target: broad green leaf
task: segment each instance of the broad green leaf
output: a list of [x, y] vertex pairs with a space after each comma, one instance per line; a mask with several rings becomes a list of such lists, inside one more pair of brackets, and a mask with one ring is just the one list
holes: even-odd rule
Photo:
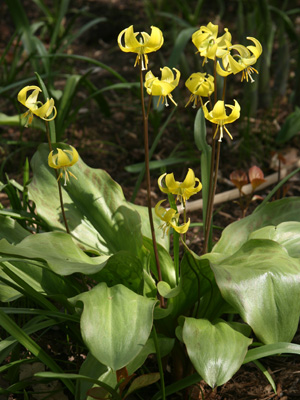
[[[88, 353], [87, 357], [80, 369], [80, 374], [88, 376], [99, 380], [113, 387], [117, 385], [116, 375], [114, 371], [100, 363], [91, 353]], [[147, 358], [151, 354], [155, 354], [156, 350], [153, 338], [150, 336], [145, 345], [140, 352], [126, 367], [130, 376], [132, 374], [142, 366]], [[163, 335], [158, 335], [158, 340], [161, 356], [164, 357], [170, 353], [174, 345], [175, 339], [162, 336]], [[92, 384], [83, 381], [79, 381], [76, 386], [76, 396], [75, 400], [91, 400], [91, 398], [86, 399], [86, 393], [88, 389], [92, 387]]]
[[[162, 275], [162, 279], [172, 286], [175, 286], [176, 280], [175, 272], [174, 263], [168, 251], [164, 247], [157, 243], [157, 248], [160, 265]], [[144, 236], [143, 241], [144, 245], [150, 253], [150, 268], [153, 275], [158, 279], [157, 269], [156, 264], [153, 247], [152, 241]], [[157, 240], [161, 232], [162, 231], [157, 231]]]
[[253, 232], [249, 235], [249, 239], [267, 239], [272, 240], [280, 244], [285, 247], [287, 251], [290, 256], [296, 258], [300, 258], [300, 222], [289, 221], [291, 222], [284, 222], [276, 226], [268, 226], [260, 229]]
[[133, 291], [139, 294], [143, 294], [143, 285], [144, 281], [143, 266], [141, 260], [133, 254], [129, 252], [124, 251], [120, 251], [114, 255], [109, 258], [105, 267], [100, 272], [92, 277], [98, 282], [106, 282], [108, 286], [113, 286], [117, 284], [122, 284]]
[[[9, 116], [3, 113], [0, 113], [0, 125], [10, 126], [25, 127], [26, 122], [26, 118], [22, 118], [22, 115], [19, 115]], [[42, 120], [38, 118], [34, 118], [31, 125], [32, 128], [35, 129], [42, 130], [40, 131], [46, 132], [45, 124]]]
[[297, 331], [300, 313], [300, 259], [290, 257], [284, 247], [271, 240], [253, 239], [244, 244], [238, 252], [218, 263], [211, 263], [219, 288], [225, 300], [237, 310], [245, 322], [249, 324], [258, 338], [264, 343], [290, 342]]
[[105, 266], [109, 256], [88, 257], [74, 242], [70, 234], [62, 232], [46, 232], [28, 236], [16, 245], [11, 245], [4, 239], [0, 240], [0, 258], [9, 255], [17, 256], [20, 257], [20, 261], [23, 259], [33, 259], [46, 261], [50, 269], [58, 275], [69, 275], [75, 273], [83, 273], [88, 275], [97, 273]]
[[[103, 170], [90, 168], [80, 159], [71, 169], [77, 180], [72, 177], [67, 186], [63, 186], [63, 200], [69, 227], [73, 237], [87, 248], [96, 250], [102, 254], [110, 255], [122, 250], [130, 251], [138, 255], [142, 245], [141, 220], [139, 215], [125, 199], [120, 186]], [[29, 197], [35, 202], [38, 213], [53, 229], [65, 230], [61, 215], [57, 184], [54, 172], [47, 164], [47, 160], [49, 152], [47, 145], [41, 145], [32, 160], [32, 167], [34, 176], [29, 188]], [[63, 143], [59, 146], [63, 148]]]
[[177, 66], [187, 44], [190, 40], [191, 36], [196, 30], [197, 28], [193, 27], [190, 27], [183, 29], [176, 38], [172, 52], [168, 61], [168, 66], [172, 68]]
[[11, 218], [2, 216], [0, 214], [0, 239], [1, 239], [5, 238], [8, 242], [14, 244], [18, 243], [24, 239], [25, 237], [30, 236], [30, 233], [22, 227], [21, 226], [18, 222]]
[[146, 343], [151, 331], [153, 320], [153, 310], [157, 300], [146, 298], [136, 294], [122, 285], [117, 285], [109, 289], [105, 283], [101, 283], [88, 292], [83, 293], [71, 299], [70, 302], [75, 305], [78, 301], [82, 301], [84, 305], [81, 320], [81, 331], [84, 341], [95, 358], [115, 371], [125, 366], [137, 356]]
[[196, 370], [207, 383], [213, 388], [221, 385], [227, 382], [241, 366], [245, 357], [249, 345], [251, 344], [252, 340], [243, 335], [240, 331], [239, 323], [228, 323], [220, 319], [216, 320], [212, 323], [207, 320], [203, 319], [185, 318], [182, 334], [183, 340], [187, 348], [188, 355]]
[[243, 219], [242, 219], [231, 224], [225, 228], [219, 241], [214, 247], [213, 252], [225, 254], [229, 255], [235, 253], [247, 240], [250, 233], [263, 227], [272, 225], [276, 226], [283, 222], [290, 221], [296, 221], [300, 222], [300, 215], [299, 211], [300, 207], [300, 198], [296, 197], [287, 198], [269, 203], [252, 214]]

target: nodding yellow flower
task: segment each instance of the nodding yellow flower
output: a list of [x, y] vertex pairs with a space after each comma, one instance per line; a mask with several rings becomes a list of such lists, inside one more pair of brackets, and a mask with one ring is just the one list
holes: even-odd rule
[[[231, 139], [233, 139], [230, 133], [226, 127], [226, 124], [232, 123], [240, 117], [240, 106], [238, 102], [234, 99], [234, 106], [226, 104], [224, 104], [224, 101], [219, 100], [215, 105], [212, 111], [209, 112], [206, 106], [208, 102], [204, 104], [202, 108], [204, 113], [205, 118], [211, 122], [217, 125], [216, 131], [215, 132], [213, 138], [215, 138], [219, 129], [220, 129], [219, 143], [221, 142], [223, 137], [223, 127]], [[233, 111], [228, 115], [226, 115], [226, 107], [230, 108]]]
[[[117, 40], [120, 48], [123, 52], [130, 52], [137, 53], [136, 60], [134, 66], [141, 63], [142, 70], [147, 70], [148, 62], [148, 58], [147, 53], [155, 52], [160, 49], [163, 44], [164, 40], [163, 35], [160, 29], [154, 26], [151, 26], [151, 35], [145, 32], [134, 32], [132, 25], [127, 28], [121, 31], [119, 35]], [[121, 43], [124, 35], [124, 45]]]
[[186, 105], [186, 108], [193, 101], [193, 108], [196, 108], [198, 98], [202, 106], [202, 101], [201, 97], [207, 97], [211, 95], [214, 91], [214, 77], [209, 74], [197, 72], [192, 74], [186, 81], [185, 85], [190, 91], [192, 93]]
[[[53, 120], [56, 116], [57, 112], [55, 107], [53, 98], [47, 100], [44, 104], [40, 101], [37, 100], [39, 93], [43, 91], [39, 87], [32, 85], [34, 86], [27, 86], [22, 89], [18, 94], [18, 101], [26, 107], [29, 108], [27, 112], [23, 114], [23, 118], [28, 116], [28, 120], [25, 126], [26, 127], [31, 124], [33, 119], [33, 114], [44, 120], [49, 121]], [[27, 98], [27, 92], [32, 90], [32, 92]], [[53, 111], [54, 113], [53, 117], [48, 118]]]
[[161, 68], [161, 79], [155, 77], [151, 71], [148, 71], [145, 77], [145, 84], [144, 84], [148, 94], [155, 96], [159, 96], [159, 99], [157, 105], [159, 105], [160, 101], [165, 102], [165, 106], [169, 106], [167, 100], [167, 96], [177, 107], [177, 103], [173, 99], [171, 92], [175, 89], [179, 82], [180, 76], [180, 72], [175, 68], [172, 69], [176, 72], [176, 79], [171, 69], [167, 67], [163, 67], [165, 68]]
[[179, 217], [179, 212], [178, 214], [175, 210], [171, 208], [168, 210], [164, 209], [166, 208], [161, 207], [162, 202], [166, 201], [165, 200], [161, 200], [156, 204], [155, 208], [155, 212], [158, 217], [164, 222], [160, 227], [163, 231], [164, 235], [168, 234], [170, 227], [171, 227], [177, 232], [181, 234], [182, 234], [186, 233], [189, 227], [190, 223], [190, 219], [185, 223], [179, 226], [177, 225]]
[[231, 42], [231, 35], [227, 28], [225, 28], [225, 34], [218, 38], [218, 25], [215, 25], [210, 22], [207, 26], [201, 26], [199, 30], [195, 32], [192, 36], [192, 41], [198, 50], [201, 56], [204, 57], [203, 65], [207, 62], [207, 58], [212, 59], [216, 57], [221, 57], [228, 51], [227, 48], [226, 42]]
[[57, 179], [57, 180], [63, 177], [63, 173], [65, 175], [64, 178], [64, 186], [66, 186], [67, 182], [68, 180], [69, 182], [69, 174], [76, 179], [78, 178], [71, 172], [66, 169], [68, 168], [75, 164], [78, 160], [79, 156], [77, 150], [72, 146], [70, 146], [71, 150], [63, 150], [59, 148], [56, 149], [57, 153], [54, 154], [54, 151], [51, 151], [48, 157], [48, 163], [50, 167], [56, 169], [60, 169], [62, 170], [59, 175]]
[[[254, 46], [244, 46], [239, 44], [235, 45], [228, 44], [228, 50], [227, 54], [223, 55], [222, 60], [222, 65], [218, 61], [217, 66], [217, 73], [222, 76], [227, 76], [232, 73], [236, 74], [242, 71], [241, 81], [250, 79], [251, 83], [255, 82], [251, 75], [253, 72], [258, 73], [256, 69], [251, 66], [255, 64], [262, 52], [262, 47], [259, 41], [251, 36], [246, 38], [254, 43]], [[236, 49], [237, 53], [233, 54], [229, 52]]]
[[[199, 179], [195, 177], [194, 171], [189, 168], [188, 172], [183, 182], [175, 181], [174, 175], [173, 173], [167, 174], [165, 173], [159, 177], [158, 181], [158, 185], [160, 189], [163, 193], [170, 193], [177, 196], [176, 200], [178, 200], [184, 204], [190, 197], [198, 192], [202, 189], [202, 185]], [[164, 179], [164, 184], [162, 183]]]

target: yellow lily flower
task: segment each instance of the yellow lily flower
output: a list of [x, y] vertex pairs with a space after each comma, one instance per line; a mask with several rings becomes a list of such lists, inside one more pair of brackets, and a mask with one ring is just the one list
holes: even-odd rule
[[[34, 86], [27, 86], [22, 89], [18, 94], [18, 101], [29, 109], [23, 116], [24, 117], [28, 116], [28, 120], [25, 126], [26, 127], [32, 123], [33, 118], [33, 114], [37, 116], [46, 121], [51, 121], [56, 117], [57, 113], [56, 109], [54, 105], [54, 101], [53, 98], [47, 100], [45, 104], [37, 100], [39, 93], [43, 91], [39, 87], [32, 85]], [[52, 112], [54, 112], [54, 117], [48, 118]], [[27, 91], [33, 91], [28, 97], [27, 96]]]
[[[226, 127], [226, 124], [231, 123], [238, 119], [240, 116], [240, 106], [238, 102], [234, 99], [234, 106], [226, 104], [226, 106], [222, 100], [218, 100], [212, 111], [209, 112], [206, 106], [207, 102], [203, 106], [202, 108], [206, 119], [215, 124], [217, 124], [217, 127], [213, 137], [215, 138], [220, 127], [220, 133], [219, 142], [221, 142], [223, 137], [223, 127], [231, 139], [233, 139], [230, 133]], [[226, 107], [230, 108], [233, 111], [228, 115], [226, 115]]]
[[247, 37], [247, 39], [252, 41], [255, 46], [244, 46], [239, 44], [235, 45], [228, 44], [228, 50], [236, 50], [238, 53], [231, 55], [230, 52], [222, 56], [222, 66], [218, 61], [217, 68], [217, 73], [222, 76], [227, 76], [231, 73], [236, 74], [242, 71], [242, 76], [241, 80], [242, 82], [245, 78], [248, 83], [248, 78], [253, 84], [254, 80], [251, 75], [253, 72], [258, 73], [258, 71], [251, 66], [255, 64], [262, 52], [262, 47], [259, 41], [252, 37]]
[[161, 100], [165, 102], [165, 106], [169, 106], [167, 100], [167, 96], [177, 107], [177, 103], [173, 99], [171, 92], [175, 89], [179, 82], [180, 76], [180, 72], [175, 68], [172, 69], [176, 72], [176, 79], [171, 69], [166, 67], [160, 69], [161, 71], [161, 80], [153, 75], [153, 73], [149, 70], [145, 76], [145, 84], [144, 84], [148, 94], [155, 96], [159, 96], [159, 99], [157, 105], [159, 105]]
[[57, 180], [63, 177], [63, 172], [65, 175], [64, 186], [66, 186], [67, 182], [68, 180], [69, 182], [69, 174], [76, 179], [78, 178], [71, 172], [66, 169], [68, 168], [75, 164], [78, 160], [79, 156], [77, 150], [72, 146], [70, 146], [71, 150], [63, 150], [59, 148], [56, 149], [58, 153], [54, 154], [53, 155], [54, 151], [51, 151], [48, 157], [48, 164], [51, 168], [58, 169], [62, 169], [62, 170], [59, 175]]
[[185, 85], [190, 91], [192, 93], [186, 106], [188, 106], [193, 100], [193, 108], [196, 108], [197, 104], [197, 99], [199, 99], [202, 105], [202, 101], [201, 97], [207, 97], [211, 95], [214, 91], [214, 77], [209, 74], [197, 72], [192, 74], [185, 83]]
[[[202, 185], [199, 179], [195, 177], [194, 171], [190, 167], [188, 172], [183, 182], [175, 181], [174, 174], [172, 173], [169, 174], [165, 173], [159, 177], [158, 181], [158, 185], [160, 189], [163, 193], [170, 193], [177, 196], [176, 200], [178, 200], [184, 204], [190, 197], [198, 192], [202, 189]], [[164, 184], [162, 183], [164, 178]]]
[[204, 57], [203, 66], [207, 60], [207, 58], [212, 59], [216, 57], [222, 57], [227, 51], [227, 46], [226, 42], [231, 42], [231, 35], [227, 28], [225, 28], [225, 34], [218, 38], [218, 25], [215, 25], [210, 22], [207, 26], [201, 26], [199, 30], [195, 32], [192, 36], [192, 41], [198, 50], [199, 54]]
[[[131, 26], [121, 31], [118, 37], [117, 41], [120, 48], [123, 52], [130, 52], [137, 53], [136, 60], [134, 66], [141, 63], [142, 70], [147, 70], [148, 62], [148, 58], [147, 53], [155, 52], [160, 49], [163, 44], [164, 40], [163, 35], [160, 29], [154, 26], [151, 26], [151, 35], [145, 32], [134, 32], [132, 24]], [[124, 45], [121, 43], [124, 35]], [[138, 34], [140, 36], [139, 41], [137, 38]]]
[[161, 205], [165, 200], [161, 200], [156, 204], [155, 208], [155, 212], [158, 217], [164, 222], [160, 227], [163, 231], [164, 235], [168, 234], [169, 232], [170, 227], [171, 227], [177, 232], [181, 234], [182, 234], [186, 233], [189, 227], [190, 223], [190, 219], [185, 223], [179, 226], [177, 225], [179, 217], [179, 213], [177, 213], [175, 209], [170, 208], [169, 210], [164, 209]]

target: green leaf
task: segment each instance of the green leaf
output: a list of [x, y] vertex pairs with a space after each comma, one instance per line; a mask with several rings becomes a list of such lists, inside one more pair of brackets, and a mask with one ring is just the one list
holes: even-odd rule
[[78, 301], [82, 301], [84, 304], [81, 320], [81, 330], [84, 341], [95, 358], [115, 371], [125, 366], [136, 357], [146, 343], [151, 331], [153, 320], [153, 310], [157, 300], [145, 298], [136, 294], [122, 285], [117, 285], [109, 289], [105, 283], [101, 283], [88, 292], [83, 293], [71, 299], [70, 302], [75, 305]]
[[290, 221], [296, 221], [300, 222], [300, 215], [299, 211], [300, 207], [300, 198], [296, 197], [291, 197], [269, 203], [264, 206], [245, 218], [231, 224], [225, 228], [219, 241], [213, 248], [213, 253], [232, 254], [238, 250], [248, 239], [250, 233], [263, 227], [272, 225], [276, 226], [283, 222]]
[[150, 374], [145, 374], [138, 377], [132, 382], [129, 388], [124, 397], [125, 398], [130, 394], [135, 391], [139, 389], [150, 385], [156, 382], [160, 379], [160, 374], [158, 373], [148, 373]]
[[279, 343], [265, 345], [249, 350], [244, 360], [243, 364], [245, 364], [258, 359], [266, 357], [273, 356], [280, 354], [296, 354], [300, 356], [300, 346], [299, 344], [291, 343], [277, 342]]
[[61, 232], [46, 232], [28, 236], [22, 241], [16, 245], [11, 245], [4, 238], [0, 242], [0, 253], [3, 257], [6, 255], [12, 255], [20, 257], [20, 262], [22, 259], [45, 260], [52, 271], [59, 275], [69, 275], [75, 273], [94, 274], [100, 271], [105, 265], [109, 257], [109, 256], [88, 257], [74, 242], [72, 238], [69, 234]]
[[245, 322], [249, 324], [258, 338], [265, 344], [291, 341], [297, 330], [300, 313], [300, 293], [299, 289], [300, 279], [300, 259], [290, 257], [285, 249], [277, 243], [271, 240], [253, 239], [244, 244], [238, 252], [218, 263], [211, 263], [219, 288], [225, 300], [237, 310]]
[[[142, 243], [141, 220], [139, 215], [125, 199], [121, 187], [103, 170], [90, 168], [81, 159], [70, 169], [77, 179], [71, 178], [67, 185], [62, 187], [64, 205], [69, 226], [72, 236], [84, 247], [105, 255], [110, 255], [122, 250], [126, 250], [138, 255], [141, 251]], [[35, 202], [38, 214], [48, 223], [51, 228], [66, 231], [61, 216], [57, 184], [54, 172], [47, 164], [47, 160], [49, 152], [47, 145], [41, 145], [32, 160], [33, 179], [29, 186], [29, 197]], [[64, 144], [60, 144], [60, 148], [64, 148]]]
[[196, 370], [207, 383], [213, 388], [221, 385], [227, 382], [241, 366], [245, 357], [249, 345], [253, 341], [245, 336], [240, 332], [239, 323], [228, 323], [220, 319], [216, 320], [212, 323], [207, 320], [203, 319], [185, 318], [182, 334], [184, 343], [186, 344], [188, 354]]
[[2, 216], [0, 214], [0, 239], [4, 238], [9, 242], [13, 244], [18, 243], [24, 239], [26, 237], [31, 235], [28, 231], [21, 227], [18, 222], [11, 218]]
[[296, 135], [299, 134], [300, 130], [300, 108], [296, 107], [295, 111], [288, 116], [285, 121], [277, 135], [276, 140], [277, 143], [281, 144], [286, 142]]
[[249, 239], [267, 239], [272, 240], [282, 245], [287, 251], [289, 255], [294, 258], [300, 258], [300, 222], [288, 221], [290, 222], [284, 222], [276, 226], [268, 226], [260, 229], [253, 232], [249, 235]]

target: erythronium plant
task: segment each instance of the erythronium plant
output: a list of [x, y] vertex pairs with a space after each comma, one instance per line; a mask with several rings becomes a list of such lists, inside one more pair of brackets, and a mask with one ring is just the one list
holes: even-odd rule
[[[234, 141], [234, 127], [229, 134], [226, 125], [239, 120], [240, 108], [237, 101], [225, 100], [226, 84], [231, 74], [224, 78], [222, 98], [217, 98], [217, 58], [222, 58], [223, 64], [234, 48], [244, 60], [258, 55], [260, 48], [257, 42], [245, 52], [241, 47], [231, 46], [231, 36], [227, 29], [220, 38], [218, 26], [210, 23], [194, 33], [192, 40], [205, 63], [213, 61], [214, 77], [203, 71], [191, 75], [186, 85], [192, 94], [189, 103], [200, 107], [195, 118], [195, 136], [197, 145], [201, 152], [201, 182], [190, 167], [181, 181], [171, 172], [162, 174], [157, 181], [163, 196], [168, 196], [169, 206], [160, 199], [153, 210], [151, 198], [148, 141], [148, 121], [152, 96], [160, 96], [163, 102], [178, 85], [180, 73], [164, 66], [160, 80], [149, 71], [144, 85], [144, 69], [148, 64], [148, 54], [157, 51], [164, 42], [159, 28], [152, 27], [151, 34], [135, 33], [132, 26], [120, 32], [118, 42], [122, 51], [136, 53], [139, 68], [143, 124], [147, 191], [147, 208], [127, 202], [121, 188], [105, 171], [88, 167], [73, 146], [51, 142], [48, 121], [56, 113], [53, 103], [47, 100], [45, 108], [37, 101], [38, 87], [27, 97], [28, 88], [20, 92], [22, 103], [36, 116], [45, 119], [48, 144], [40, 145], [32, 160], [33, 177], [29, 187], [29, 198], [35, 203], [37, 216], [30, 213], [32, 221], [43, 222], [33, 234], [6, 215], [0, 215], [0, 301], [11, 304], [24, 295], [30, 298], [30, 309], [24, 308], [19, 312], [35, 315], [30, 322], [18, 326], [8, 314], [17, 310], [10, 307], [0, 309], [0, 324], [12, 336], [1, 343], [0, 356], [3, 360], [18, 342], [28, 349], [28, 353], [38, 357], [51, 371], [37, 375], [62, 380], [75, 400], [90, 398], [124, 399], [135, 391], [160, 380], [160, 390], [153, 398], [158, 399], [203, 379], [213, 388], [227, 382], [242, 364], [269, 355], [288, 352], [300, 354], [300, 346], [290, 343], [297, 329], [300, 312], [300, 231], [299, 198], [290, 198], [269, 203], [265, 200], [253, 213], [225, 228], [219, 241], [212, 247], [210, 242], [214, 195], [216, 188], [223, 129]], [[78, 345], [86, 357], [78, 373], [68, 374], [29, 336], [54, 325], [61, 326], [71, 345]], [[187, 202], [201, 191], [204, 201], [204, 243], [198, 255], [189, 248], [186, 235], [193, 222], [187, 216]], [[163, 357], [168, 360], [175, 382], [165, 389]], [[265, 179], [256, 166], [248, 172], [253, 189]], [[157, 370], [145, 374], [143, 366], [150, 354], [156, 354]], [[245, 174], [236, 171], [230, 178], [241, 191], [247, 179]], [[210, 137], [206, 143], [205, 119], [213, 125]], [[259, 341], [259, 347], [252, 349], [253, 341]], [[150, 95], [145, 107], [145, 91]], [[60, 198], [55, 197], [58, 183]], [[62, 177], [67, 185], [59, 186]], [[170, 235], [173, 245], [170, 253]], [[209, 100], [203, 104], [202, 97]], [[180, 214], [183, 208], [183, 222]]]

